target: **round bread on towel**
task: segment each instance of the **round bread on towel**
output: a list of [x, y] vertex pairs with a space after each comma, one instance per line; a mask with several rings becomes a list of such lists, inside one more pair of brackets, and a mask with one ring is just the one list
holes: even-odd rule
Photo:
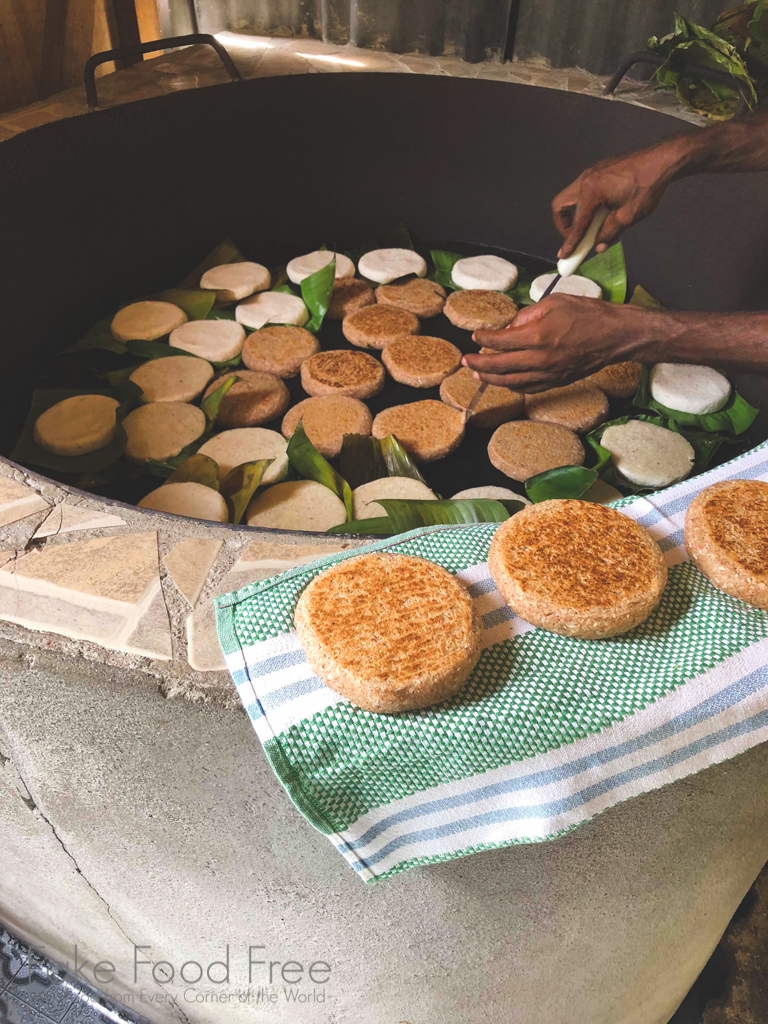
[[191, 402], [201, 394], [213, 376], [213, 367], [205, 360], [191, 356], [171, 356], [147, 361], [140, 366], [128, 378], [143, 390], [143, 402]]
[[627, 361], [608, 365], [585, 379], [600, 388], [609, 398], [620, 399], [634, 396], [641, 378], [642, 364], [634, 361]]
[[342, 323], [342, 331], [346, 339], [353, 345], [363, 348], [383, 349], [386, 345], [403, 334], [417, 334], [419, 329], [419, 321], [417, 317], [403, 309], [375, 304], [358, 310], [345, 317]]
[[138, 502], [139, 507], [221, 523], [227, 522], [229, 517], [226, 502], [219, 492], [202, 484], [188, 481], [165, 484], [151, 492]]
[[199, 454], [207, 455], [217, 463], [219, 480], [225, 478], [234, 468], [247, 462], [273, 459], [272, 463], [266, 467], [262, 480], [263, 484], [277, 483], [287, 475], [289, 465], [286, 453], [287, 443], [284, 437], [276, 431], [258, 427], [249, 427], [223, 431], [204, 443], [199, 450]]
[[493, 466], [512, 479], [522, 482], [544, 471], [567, 465], [583, 465], [585, 454], [583, 446], [576, 434], [564, 427], [555, 424], [515, 421], [503, 424], [494, 432], [488, 446], [488, 455]]
[[515, 285], [518, 279], [518, 268], [510, 262], [500, 257], [488, 254], [464, 258], [459, 260], [454, 264], [451, 275], [454, 284], [462, 289], [483, 289], [504, 292]]
[[313, 481], [297, 480], [277, 484], [258, 493], [250, 502], [246, 514], [247, 524], [252, 527], [323, 532], [346, 521], [346, 509], [344, 504], [328, 487]]
[[271, 282], [271, 275], [267, 268], [255, 262], [243, 261], [212, 267], [201, 276], [200, 289], [216, 291], [216, 299], [223, 303], [241, 300], [256, 292], [268, 289]]
[[507, 606], [530, 623], [558, 634], [585, 639], [601, 639], [626, 633], [647, 619], [658, 605], [667, 582], [667, 570], [660, 547], [641, 526], [620, 512], [597, 504], [572, 500], [549, 500], [527, 507], [502, 524], [496, 532], [489, 548], [489, 571]]
[[371, 251], [363, 255], [358, 262], [358, 269], [361, 276], [378, 284], [387, 284], [402, 277], [413, 275], [423, 278], [426, 274], [427, 266], [425, 260], [413, 250], [396, 248], [386, 248]]
[[111, 324], [111, 330], [115, 339], [124, 342], [132, 340], [156, 340], [169, 334], [187, 321], [187, 315], [176, 305], [164, 301], [145, 300], [125, 306], [114, 315]]
[[435, 387], [458, 369], [461, 363], [461, 351], [449, 342], [441, 338], [418, 335], [405, 335], [391, 341], [385, 348], [382, 355], [382, 361], [395, 381], [419, 388]]
[[528, 419], [534, 422], [554, 423], [577, 433], [586, 433], [604, 421], [608, 414], [609, 407], [607, 398], [603, 391], [591, 382], [583, 380], [561, 387], [553, 388], [543, 392], [525, 395], [525, 412]]
[[[520, 417], [523, 413], [524, 403], [523, 395], [507, 388], [492, 385], [488, 385], [467, 421], [470, 425], [482, 428], [495, 428], [504, 423]], [[442, 401], [461, 412], [465, 412], [480, 386], [480, 381], [473, 377], [471, 370], [463, 366], [440, 384], [440, 397]]]
[[[567, 294], [598, 299], [602, 299], [602, 289], [597, 283], [588, 278], [577, 275], [571, 275], [560, 279], [552, 293]], [[530, 298], [534, 303], [539, 301], [556, 276], [553, 272], [541, 275], [534, 279], [530, 287]]]
[[468, 330], [477, 330], [482, 329], [497, 330], [507, 326], [513, 319], [517, 311], [517, 306], [509, 297], [500, 292], [482, 289], [470, 289], [451, 293], [445, 303], [444, 312], [448, 319], [457, 327]]
[[687, 551], [692, 560], [716, 587], [728, 594], [758, 608], [768, 610], [768, 483], [755, 480], [726, 480], [707, 487], [693, 500], [686, 513], [684, 538]]
[[380, 286], [375, 290], [376, 303], [402, 308], [420, 318], [428, 318], [438, 315], [443, 309], [445, 302], [445, 289], [436, 282], [419, 278], [404, 282]]
[[348, 315], [366, 306], [374, 304], [376, 300], [373, 289], [364, 281], [354, 278], [337, 278], [334, 284], [326, 317], [330, 320], [342, 320]]
[[303, 326], [309, 319], [309, 312], [303, 300], [297, 296], [285, 292], [273, 291], [262, 291], [237, 304], [235, 311], [236, 321], [247, 328], [258, 330], [269, 324]]
[[384, 507], [378, 504], [378, 499], [437, 500], [437, 496], [427, 485], [416, 479], [407, 477], [383, 477], [361, 485], [352, 491], [354, 520], [387, 516]]
[[300, 327], [282, 326], [272, 326], [255, 331], [246, 338], [242, 351], [243, 362], [249, 369], [271, 373], [282, 378], [289, 378], [297, 375], [303, 362], [321, 349], [315, 336], [310, 332]]
[[297, 602], [294, 623], [310, 667], [329, 687], [362, 709], [378, 713], [394, 713], [423, 708], [445, 701], [460, 690], [480, 657], [483, 624], [464, 585], [445, 569], [423, 559], [396, 554], [372, 553], [350, 558], [321, 573], [306, 588]]
[[385, 381], [384, 368], [378, 360], [364, 352], [344, 350], [331, 350], [317, 353], [301, 364], [301, 381], [303, 389], [311, 396], [339, 395], [360, 399], [367, 399], [377, 394], [383, 389]]
[[630, 420], [627, 424], [610, 426], [603, 432], [600, 445], [611, 452], [614, 467], [628, 481], [642, 487], [656, 488], [668, 486], [685, 478], [691, 473], [695, 459], [695, 452], [692, 446], [682, 435], [652, 423], [639, 420]]
[[139, 462], [172, 458], [203, 435], [206, 427], [206, 418], [201, 409], [189, 404], [177, 402], [156, 402], [143, 405], [129, 413], [121, 423], [127, 435], [125, 455], [130, 460]]
[[258, 371], [238, 370], [233, 372], [226, 373], [212, 381], [206, 391], [204, 397], [208, 397], [231, 377], [235, 377], [236, 381], [227, 392], [221, 401], [216, 419], [217, 427], [225, 429], [252, 427], [260, 426], [284, 414], [290, 403], [289, 392], [282, 380], [273, 374]]
[[305, 279], [327, 266], [335, 256], [336, 261], [335, 270], [335, 279], [350, 278], [354, 277], [355, 267], [351, 259], [343, 254], [325, 250], [318, 250], [288, 261], [286, 268], [286, 274], [291, 282], [298, 285]]
[[530, 499], [507, 488], [491, 485], [487, 485], [465, 489], [453, 495], [451, 500], [474, 499], [509, 500], [519, 501], [526, 505], [531, 504]]
[[731, 385], [727, 378], [716, 370], [707, 366], [667, 363], [657, 363], [651, 370], [649, 380], [651, 396], [658, 403], [670, 409], [695, 415], [705, 415], [719, 411], [727, 403], [731, 393]]
[[38, 446], [53, 454], [63, 456], [76, 456], [90, 453], [105, 447], [113, 440], [116, 424], [116, 411], [119, 404], [115, 399], [101, 395], [76, 395], [63, 400], [50, 407], [37, 418], [33, 430], [33, 439]]
[[240, 354], [246, 337], [246, 331], [241, 325], [233, 321], [223, 320], [198, 320], [189, 322], [173, 331], [168, 341], [172, 347], [186, 351], [195, 356], [215, 363], [228, 362]]
[[374, 418], [371, 434], [378, 440], [393, 434], [415, 461], [430, 462], [443, 458], [458, 448], [464, 437], [465, 429], [464, 415], [437, 400], [422, 400], [385, 409]]
[[327, 458], [332, 458], [340, 454], [344, 434], [359, 434], [367, 436], [371, 434], [372, 416], [366, 405], [360, 400], [340, 395], [326, 395], [303, 400], [289, 410], [283, 420], [281, 431], [286, 438], [292, 437], [300, 421], [309, 440], [321, 454]]

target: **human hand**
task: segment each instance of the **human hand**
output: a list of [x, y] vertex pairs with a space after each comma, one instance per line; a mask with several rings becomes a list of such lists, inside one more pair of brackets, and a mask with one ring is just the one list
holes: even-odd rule
[[659, 311], [587, 298], [555, 293], [546, 299], [522, 309], [508, 327], [498, 331], [477, 330], [472, 337], [480, 346], [497, 350], [494, 354], [467, 354], [462, 361], [481, 381], [527, 393], [536, 393], [579, 380], [609, 364], [642, 357], [643, 347], [663, 332]]

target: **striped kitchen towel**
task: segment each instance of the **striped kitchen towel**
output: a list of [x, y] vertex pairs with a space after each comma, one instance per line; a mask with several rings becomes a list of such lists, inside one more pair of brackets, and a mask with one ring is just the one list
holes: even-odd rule
[[[646, 497], [625, 498], [613, 504], [648, 529], [663, 548], [671, 572], [662, 604], [650, 619], [627, 635], [599, 642], [560, 637], [523, 622], [505, 606], [489, 575], [486, 559], [496, 524], [426, 528], [327, 557], [216, 599], [219, 637], [235, 685], [278, 778], [301, 813], [332, 842], [363, 880], [370, 883], [408, 869], [511, 844], [551, 840], [616, 804], [732, 757], [768, 739], [768, 614], [721, 593], [688, 561], [683, 545], [683, 522], [688, 503], [707, 485], [728, 478], [768, 479], [768, 443], [700, 476]], [[393, 551], [425, 557], [455, 573], [468, 587], [484, 622], [484, 651], [466, 686], [451, 700], [428, 710], [378, 716], [355, 707], [323, 684], [307, 664], [291, 621], [301, 590], [322, 570], [362, 551]]]

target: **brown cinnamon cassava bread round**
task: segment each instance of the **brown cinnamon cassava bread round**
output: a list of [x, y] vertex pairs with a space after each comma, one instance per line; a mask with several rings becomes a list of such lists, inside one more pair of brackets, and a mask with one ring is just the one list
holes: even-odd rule
[[218, 429], [231, 429], [260, 426], [284, 414], [290, 403], [289, 392], [282, 380], [274, 374], [249, 370], [239, 370], [226, 373], [212, 381], [203, 397], [207, 397], [225, 383], [230, 377], [235, 377], [236, 381], [224, 396], [219, 407], [216, 423]]
[[716, 587], [728, 594], [759, 608], [768, 610], [768, 483], [755, 480], [727, 480], [708, 486], [693, 500], [686, 513], [684, 538], [687, 551], [692, 560]]
[[282, 378], [294, 377], [298, 374], [303, 361], [321, 349], [316, 337], [304, 328], [293, 326], [272, 326], [253, 331], [245, 340], [242, 351], [242, 360], [247, 368], [274, 374]]
[[295, 625], [302, 647], [312, 669], [329, 687], [359, 707], [375, 713], [394, 713], [423, 708], [445, 701], [460, 690], [478, 660], [481, 649], [482, 623], [464, 586], [450, 572], [424, 559], [388, 553], [355, 556], [321, 573], [305, 588], [296, 606]]
[[348, 315], [366, 306], [373, 305], [376, 301], [373, 289], [364, 281], [354, 278], [338, 278], [334, 284], [326, 317], [331, 320], [342, 320]]
[[447, 299], [443, 310], [448, 319], [456, 326], [468, 330], [488, 329], [495, 330], [503, 328], [511, 322], [517, 311], [517, 306], [509, 297], [499, 292], [482, 289], [468, 289], [452, 292]]
[[536, 422], [554, 423], [577, 433], [584, 433], [592, 429], [605, 420], [608, 414], [608, 401], [603, 391], [591, 382], [583, 380], [568, 385], [525, 396], [525, 412], [529, 420]]
[[584, 448], [576, 434], [566, 428], [553, 424], [516, 421], [503, 424], [493, 433], [488, 446], [488, 455], [493, 466], [512, 479], [522, 482], [544, 471], [566, 465], [582, 465], [585, 457]]
[[373, 397], [383, 389], [385, 381], [385, 373], [382, 364], [372, 356], [360, 351], [338, 350], [317, 352], [301, 365], [301, 383], [305, 391], [311, 396], [338, 395], [362, 399]]
[[284, 437], [291, 438], [301, 420], [308, 438], [318, 451], [327, 458], [332, 458], [339, 454], [342, 446], [344, 434], [354, 434], [371, 435], [372, 416], [366, 405], [357, 399], [344, 396], [329, 395], [305, 399], [289, 410], [283, 420], [282, 431]]
[[585, 379], [600, 388], [609, 398], [620, 399], [634, 396], [641, 378], [642, 364], [633, 360], [608, 365]]
[[428, 318], [438, 315], [443, 309], [445, 302], [445, 289], [436, 282], [425, 279], [417, 278], [405, 282], [378, 286], [375, 294], [377, 303], [394, 306], [404, 309], [420, 318]]
[[461, 350], [442, 338], [419, 335], [405, 335], [389, 342], [382, 353], [382, 361], [394, 380], [414, 387], [425, 388], [436, 386], [459, 368], [461, 361]]
[[342, 331], [346, 339], [356, 347], [382, 349], [390, 342], [401, 335], [418, 333], [419, 327], [418, 318], [405, 310], [376, 304], [368, 306], [346, 316], [342, 323]]
[[[488, 385], [469, 418], [468, 423], [473, 426], [489, 428], [495, 428], [522, 415], [524, 404], [523, 395], [504, 387]], [[463, 412], [468, 408], [480, 385], [480, 381], [473, 377], [472, 372], [468, 367], [462, 367], [455, 373], [445, 379], [440, 386], [440, 397], [443, 402]]]
[[667, 571], [660, 547], [641, 526], [617, 510], [597, 504], [573, 500], [549, 500], [525, 508], [500, 526], [490, 544], [489, 571], [506, 604], [529, 623], [562, 635], [588, 639], [599, 639], [623, 634], [645, 621], [658, 605], [666, 585]]
[[372, 434], [375, 438], [381, 439], [393, 434], [406, 450], [416, 461], [425, 462], [435, 461], [453, 452], [460, 444], [464, 436], [464, 415], [437, 400], [424, 400], [387, 408], [378, 414], [373, 421]]

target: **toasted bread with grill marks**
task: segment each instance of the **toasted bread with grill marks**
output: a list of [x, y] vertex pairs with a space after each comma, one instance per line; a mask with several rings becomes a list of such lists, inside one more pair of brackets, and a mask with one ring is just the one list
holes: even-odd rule
[[313, 670], [329, 687], [363, 709], [378, 713], [394, 713], [428, 707], [448, 699], [462, 687], [480, 656], [482, 624], [465, 587], [446, 570], [424, 559], [380, 552], [352, 557], [318, 575], [305, 589], [296, 605], [295, 624], [302, 647]]
[[395, 306], [404, 309], [420, 318], [428, 318], [438, 315], [443, 309], [445, 302], [445, 289], [436, 282], [425, 279], [416, 278], [405, 282], [379, 286], [375, 291], [376, 300], [379, 304]]
[[562, 387], [552, 388], [546, 391], [525, 396], [525, 411], [529, 420], [536, 422], [554, 423], [577, 433], [583, 433], [592, 429], [605, 420], [608, 413], [608, 401], [603, 391], [591, 382], [583, 380]]
[[308, 439], [325, 458], [332, 458], [340, 454], [344, 434], [354, 434], [371, 435], [372, 416], [366, 405], [360, 400], [346, 396], [326, 395], [303, 400], [287, 412], [282, 423], [282, 435], [287, 438], [291, 438], [301, 420]]
[[659, 546], [642, 527], [617, 510], [587, 502], [572, 500], [550, 500], [527, 507], [502, 524], [493, 537], [489, 554], [489, 570], [496, 585], [508, 606], [530, 623], [558, 634], [586, 639], [599, 639], [623, 634], [645, 621], [658, 605], [667, 582], [667, 569]]
[[448, 296], [444, 308], [445, 315], [455, 326], [468, 330], [488, 329], [493, 330], [501, 329], [511, 322], [517, 311], [517, 306], [509, 297], [500, 292], [482, 289], [469, 289], [460, 291], [455, 291]]
[[491, 464], [511, 479], [522, 482], [542, 472], [565, 465], [582, 465], [585, 458], [584, 447], [576, 434], [566, 428], [555, 424], [515, 421], [505, 423], [496, 429], [488, 445], [488, 453]]
[[242, 351], [242, 361], [248, 369], [270, 373], [283, 378], [295, 377], [299, 372], [302, 362], [320, 349], [320, 345], [312, 333], [301, 327], [280, 325], [265, 327], [254, 331], [246, 337]]
[[376, 301], [373, 289], [364, 281], [354, 278], [341, 278], [335, 280], [326, 317], [330, 320], [342, 320], [348, 315], [366, 306], [373, 305]]
[[458, 348], [442, 338], [419, 335], [405, 335], [389, 342], [382, 353], [382, 361], [395, 381], [419, 388], [425, 388], [437, 386], [460, 367], [461, 359], [461, 352]]
[[609, 398], [620, 399], [634, 396], [641, 378], [642, 364], [633, 360], [608, 365], [584, 379], [591, 382], [601, 389]]
[[[488, 385], [468, 419], [470, 425], [485, 428], [495, 428], [522, 415], [524, 404], [523, 395], [504, 387]], [[443, 381], [440, 387], [440, 397], [443, 402], [462, 412], [466, 411], [480, 386], [480, 382], [468, 367], [463, 367]]]
[[342, 323], [342, 331], [346, 339], [353, 345], [363, 348], [383, 349], [389, 342], [404, 334], [416, 334], [419, 329], [419, 321], [417, 317], [403, 309], [376, 304], [368, 306], [346, 316]]
[[228, 429], [260, 426], [284, 414], [290, 403], [289, 393], [283, 381], [274, 374], [248, 370], [239, 370], [226, 373], [214, 379], [203, 394], [206, 398], [231, 377], [235, 377], [236, 381], [222, 399], [216, 420], [217, 428]]
[[371, 434], [376, 438], [381, 439], [393, 434], [406, 450], [416, 461], [425, 462], [435, 461], [453, 452], [462, 441], [465, 433], [464, 415], [437, 400], [424, 400], [386, 408], [374, 418]]
[[687, 551], [693, 561], [715, 586], [726, 593], [759, 608], [768, 610], [768, 483], [755, 480], [727, 480], [708, 486], [693, 500], [686, 513], [684, 538]]
[[338, 395], [361, 399], [373, 397], [383, 389], [385, 381], [384, 368], [378, 360], [363, 352], [344, 350], [331, 350], [317, 353], [301, 365], [301, 383], [305, 391], [312, 396]]

